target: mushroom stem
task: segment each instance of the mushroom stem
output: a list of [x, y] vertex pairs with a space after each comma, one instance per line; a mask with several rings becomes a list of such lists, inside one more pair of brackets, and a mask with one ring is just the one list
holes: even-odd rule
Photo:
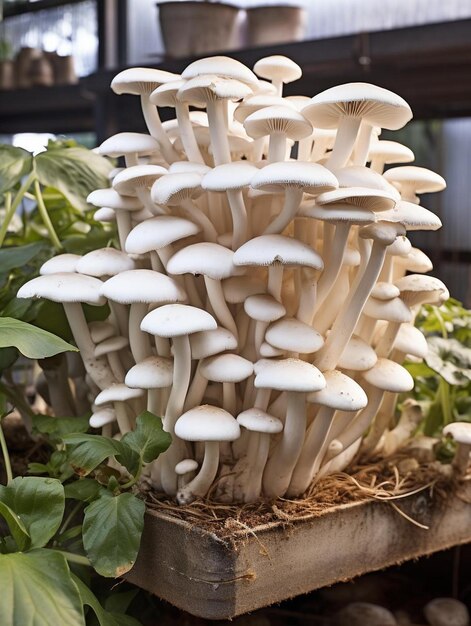
[[207, 103], [207, 111], [209, 126], [211, 144], [215, 166], [231, 162], [231, 157], [227, 135], [227, 130], [225, 120], [225, 110], [223, 105], [223, 101], [214, 100]]
[[334, 145], [331, 153], [327, 161], [326, 165], [330, 170], [340, 169], [346, 165], [351, 154], [360, 128], [361, 118], [349, 117], [343, 117], [338, 128]]
[[238, 330], [233, 317], [225, 301], [222, 286], [220, 281], [211, 278], [207, 276], [204, 276], [204, 280], [210, 304], [216, 316], [222, 325], [233, 333], [237, 340], [238, 337]]
[[207, 441], [205, 445], [204, 459], [199, 472], [193, 479], [178, 492], [177, 496], [177, 500], [180, 505], [189, 504], [197, 497], [203, 497], [207, 493], [217, 474], [219, 462], [219, 443], [215, 441]]
[[289, 485], [292, 473], [301, 451], [305, 434], [306, 421], [305, 402], [305, 394], [298, 392], [287, 392], [287, 413], [282, 438], [267, 463], [263, 476], [263, 493], [269, 497], [279, 497], [284, 495]]
[[254, 461], [251, 465], [250, 470], [250, 476], [245, 489], [244, 502], [249, 503], [257, 500], [261, 494], [263, 473], [265, 467], [267, 462], [270, 446], [270, 434], [266, 433], [259, 433], [258, 446], [255, 456]]
[[286, 188], [284, 204], [281, 211], [275, 219], [268, 225], [263, 234], [275, 234], [282, 233], [286, 227], [295, 217], [303, 196], [303, 190], [299, 188]]
[[270, 134], [268, 154], [268, 159], [269, 163], [272, 163], [281, 161], [285, 161], [286, 157], [286, 137], [285, 133], [276, 132], [271, 134]]
[[179, 160], [179, 156], [169, 139], [162, 125], [158, 111], [156, 107], [150, 103], [148, 95], [141, 95], [141, 106], [146, 125], [151, 136], [152, 136], [158, 141], [164, 157], [169, 164]]
[[466, 476], [467, 470], [469, 463], [469, 458], [471, 449], [471, 445], [462, 443], [458, 443], [456, 452], [453, 461], [453, 467], [455, 467], [459, 476]]
[[248, 224], [246, 207], [243, 198], [242, 190], [227, 190], [227, 195], [231, 211], [233, 227], [232, 249], [237, 250], [246, 241]]
[[400, 322], [389, 322], [380, 340], [375, 348], [378, 358], [382, 357], [384, 358], [388, 358], [394, 346], [394, 343], [400, 330], [401, 324]]
[[200, 405], [205, 393], [206, 388], [208, 384], [208, 380], [201, 374], [201, 367], [202, 361], [199, 361], [193, 377], [193, 379], [187, 393], [184, 405], [184, 412], [185, 412], [196, 406]]
[[93, 382], [102, 390], [118, 382], [111, 372], [105, 357], [100, 357], [96, 358], [94, 355], [95, 346], [91, 338], [87, 323], [80, 303], [63, 303], [64, 310], [66, 314], [75, 342], [80, 351], [81, 356], [86, 370]]
[[198, 145], [190, 118], [188, 104], [177, 101], [175, 105], [176, 114], [178, 122], [178, 126], [183, 147], [189, 161], [204, 164], [204, 160]]
[[369, 124], [365, 122], [362, 122], [358, 136], [354, 152], [353, 165], [358, 166], [365, 166], [367, 161], [369, 152], [372, 134], [373, 127]]
[[341, 270], [344, 253], [347, 243], [351, 225], [350, 222], [346, 222], [337, 224], [332, 244], [329, 248], [325, 261], [324, 270], [321, 275], [317, 285], [317, 294], [316, 311], [320, 309], [328, 296]]
[[125, 243], [128, 236], [132, 228], [132, 224], [131, 215], [130, 211], [116, 209], [115, 212], [116, 216], [116, 220], [118, 232], [118, 236], [121, 250], [125, 251]]
[[151, 346], [148, 335], [139, 329], [142, 321], [142, 320], [148, 311], [148, 303], [132, 303], [130, 307], [129, 318], [129, 334], [130, 348], [135, 362], [139, 363], [152, 354]]
[[[357, 439], [361, 437], [371, 424], [376, 415], [382, 400], [384, 392], [379, 389], [365, 384], [364, 389], [368, 397], [368, 404], [363, 410], [359, 411], [346, 429], [337, 436], [337, 440], [341, 443], [344, 450], [351, 446]], [[376, 428], [375, 430], [375, 439], [376, 437]]]
[[206, 241], [217, 242], [218, 234], [214, 226], [206, 215], [188, 199], [181, 202], [181, 207], [183, 211], [188, 217], [202, 228], [204, 235]]
[[318, 286], [317, 275], [317, 271], [313, 271], [309, 268], [302, 268], [301, 270], [302, 274], [307, 274], [308, 278], [301, 281], [300, 295], [298, 308], [296, 314], [297, 319], [311, 326], [315, 308], [317, 298], [317, 292]]
[[283, 266], [281, 262], [276, 262], [268, 267], [268, 284], [267, 289], [269, 294], [273, 296], [277, 301], [281, 302], [281, 296], [283, 273]]
[[113, 403], [113, 405], [116, 413], [116, 417], [119, 429], [122, 435], [132, 430], [132, 427], [126, 410], [125, 403], [117, 401]]

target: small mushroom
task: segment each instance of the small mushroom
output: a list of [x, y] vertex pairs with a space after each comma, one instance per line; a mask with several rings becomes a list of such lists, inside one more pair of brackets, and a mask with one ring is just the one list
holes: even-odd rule
[[456, 469], [459, 476], [465, 476], [466, 474], [469, 463], [469, 457], [471, 449], [471, 423], [465, 422], [455, 422], [447, 425], [443, 430], [443, 435], [450, 435], [457, 444], [457, 450], [453, 461], [453, 465]]

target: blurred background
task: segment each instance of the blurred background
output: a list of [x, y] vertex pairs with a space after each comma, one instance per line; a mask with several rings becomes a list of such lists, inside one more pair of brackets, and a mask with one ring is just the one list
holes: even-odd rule
[[313, 95], [335, 84], [359, 80], [376, 83], [399, 93], [410, 103], [416, 118], [393, 138], [410, 146], [416, 154], [416, 164], [436, 170], [447, 179], [448, 189], [422, 201], [424, 205], [440, 214], [445, 225], [440, 232], [415, 236], [415, 240], [435, 262], [435, 273], [446, 282], [454, 296], [471, 306], [471, 78], [471, 0], [244, 0], [231, 2], [130, 0], [3, 0], [0, 27], [0, 140], [38, 151], [51, 135], [66, 134], [91, 147], [113, 133], [125, 130], [143, 130], [137, 99], [127, 96], [119, 98], [110, 93], [109, 82], [118, 69], [135, 65], [160, 67], [172, 71], [181, 71], [191, 58], [214, 52], [229, 52], [249, 66], [266, 54], [286, 54], [302, 66], [304, 74], [301, 80], [288, 86], [286, 94]]

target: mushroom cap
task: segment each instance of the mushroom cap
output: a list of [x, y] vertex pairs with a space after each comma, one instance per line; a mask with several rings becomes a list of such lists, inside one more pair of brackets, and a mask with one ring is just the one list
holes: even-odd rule
[[151, 189], [151, 198], [156, 204], [166, 206], [174, 206], [178, 205], [185, 199], [198, 197], [203, 191], [201, 187], [202, 175], [194, 171], [184, 172], [169, 173], [155, 181]]
[[251, 184], [252, 188], [272, 193], [276, 193], [281, 191], [286, 188], [293, 188], [302, 189], [304, 193], [313, 194], [317, 195], [337, 188], [338, 184], [336, 177], [326, 168], [316, 163], [296, 161], [288, 161], [286, 162], [280, 162], [270, 163], [261, 169], [256, 171], [253, 177]]
[[169, 338], [192, 334], [192, 333], [216, 329], [217, 325], [216, 320], [207, 312], [194, 306], [179, 304], [167, 304], [156, 309], [147, 314], [143, 319], [141, 325], [141, 330], [162, 337]]
[[308, 392], [317, 391], [326, 387], [326, 382], [322, 374], [315, 366], [301, 360], [292, 358], [277, 360], [264, 360], [263, 366], [260, 368], [260, 360], [256, 373], [254, 384], [256, 388], [263, 388], [274, 389], [282, 391], [303, 392]]
[[395, 241], [397, 237], [405, 234], [405, 228], [400, 224], [394, 224], [390, 222], [378, 221], [376, 223], [361, 227], [359, 231], [359, 237], [366, 239], [371, 239], [384, 245], [387, 246], [391, 245]]
[[326, 388], [309, 394], [307, 398], [309, 402], [318, 404], [341, 411], [357, 411], [363, 409], [368, 404], [368, 399], [364, 391], [360, 385], [351, 378], [337, 370], [330, 370], [322, 372], [326, 382]]
[[381, 300], [370, 296], [366, 302], [363, 310], [363, 314], [371, 318], [378, 320], [384, 320], [397, 323], [406, 323], [411, 321], [413, 316], [409, 307], [404, 303], [402, 299], [398, 297], [387, 300]]
[[223, 409], [212, 405], [203, 405], [191, 409], [180, 416], [175, 425], [175, 434], [182, 439], [186, 441], [234, 441], [240, 437], [240, 428], [238, 423], [232, 415]]
[[353, 335], [346, 345], [338, 362], [338, 367], [346, 370], [361, 371], [365, 371], [374, 366], [377, 361], [377, 356], [372, 347], [357, 335]]
[[113, 402], [125, 402], [125, 401], [143, 396], [144, 392], [142, 389], [132, 389], [128, 387], [123, 383], [117, 383], [101, 391], [95, 399], [95, 405], [99, 406]]
[[285, 318], [271, 324], [268, 328], [265, 334], [265, 340], [270, 344], [276, 348], [284, 350], [303, 354], [316, 352], [323, 346], [324, 342], [322, 335], [309, 325], [294, 318]]
[[386, 391], [397, 393], [402, 393], [412, 390], [414, 386], [414, 381], [412, 377], [406, 369], [397, 363], [385, 358], [378, 358], [376, 364], [369, 370], [363, 373], [362, 375], [366, 382], [379, 389]]
[[266, 434], [277, 434], [283, 430], [283, 422], [279, 419], [265, 412], [258, 408], [253, 407], [244, 411], [237, 416], [237, 422], [246, 429], [250, 431]]
[[354, 225], [363, 225], [375, 222], [377, 218], [374, 212], [367, 209], [356, 207], [350, 204], [327, 204], [323, 206], [307, 202], [302, 204], [298, 212], [298, 216], [313, 218], [328, 222], [349, 222]]
[[403, 236], [398, 236], [394, 242], [386, 248], [386, 254], [394, 256], [407, 256], [411, 250], [412, 246], [410, 241], [407, 237]]
[[130, 254], [143, 254], [154, 250], [158, 250], [181, 239], [195, 235], [199, 232], [200, 227], [193, 222], [182, 217], [170, 215], [160, 215], [146, 220], [134, 227], [127, 237], [125, 245], [126, 252]]
[[205, 175], [201, 183], [202, 188], [209, 191], [221, 192], [229, 190], [239, 190], [250, 185], [255, 174], [259, 171], [257, 167], [248, 161], [240, 161], [220, 165], [214, 168]]
[[148, 100], [153, 104], [160, 107], [175, 107], [177, 101], [177, 94], [180, 88], [184, 85], [185, 81], [180, 79], [162, 84], [151, 93]]
[[319, 270], [323, 269], [323, 261], [319, 254], [314, 251], [311, 247], [295, 239], [281, 235], [276, 234], [272, 235], [263, 235], [253, 238], [242, 245], [234, 254], [233, 263], [238, 266], [256, 265], [259, 266], [268, 266], [277, 263], [284, 265], [298, 265], [310, 267]]
[[247, 276], [233, 276], [226, 279], [222, 282], [223, 291], [226, 302], [231, 304], [242, 303], [250, 296], [264, 293], [266, 289], [265, 281], [255, 276]]
[[435, 598], [426, 604], [424, 608], [424, 614], [430, 626], [469, 626], [470, 618], [467, 607], [461, 602], [453, 598]]
[[421, 331], [410, 323], [401, 324], [401, 325], [395, 340], [394, 343], [394, 349], [409, 355], [422, 359], [426, 357], [428, 353], [428, 346], [426, 338]]
[[135, 263], [126, 253], [114, 248], [109, 247], [93, 250], [81, 257], [76, 266], [76, 271], [81, 274], [98, 277], [107, 276], [113, 276], [121, 272], [134, 269]]
[[229, 350], [237, 350], [237, 340], [233, 333], [227, 329], [222, 327], [217, 327], [215, 329], [193, 333], [190, 337], [190, 341], [192, 358], [199, 360]]
[[268, 359], [275, 358], [279, 356], [283, 356], [285, 354], [284, 350], [278, 349], [271, 345], [266, 342], [262, 342], [260, 349], [260, 356]]
[[66, 303], [85, 303], [100, 306], [106, 303], [106, 299], [101, 295], [101, 290], [103, 283], [98, 279], [90, 276], [74, 273], [59, 273], [39, 276], [29, 281], [22, 286], [17, 293], [17, 298], [44, 298], [55, 302]]
[[383, 175], [386, 180], [390, 182], [413, 187], [414, 191], [419, 194], [437, 192], [446, 188], [446, 182], [442, 176], [426, 168], [415, 166], [399, 166], [387, 170]]
[[252, 113], [245, 119], [243, 124], [246, 131], [249, 136], [256, 139], [275, 133], [283, 133], [290, 139], [297, 141], [309, 136], [312, 132], [312, 127], [309, 121], [299, 112], [289, 106], [279, 106], [275, 105], [260, 109]]
[[296, 108], [292, 103], [279, 96], [271, 94], [262, 94], [264, 95], [258, 94], [249, 96], [239, 103], [234, 112], [234, 119], [242, 123], [249, 115], [258, 110], [268, 106], [292, 106], [293, 109]]
[[454, 422], [447, 425], [443, 428], [443, 435], [450, 435], [456, 442], [461, 443], [468, 445], [471, 445], [471, 423], [467, 422]]
[[212, 170], [210, 167], [202, 163], [197, 163], [189, 161], [176, 161], [169, 165], [168, 169], [168, 173], [178, 173], [195, 172], [203, 176]]
[[405, 257], [396, 257], [394, 262], [396, 266], [415, 273], [426, 273], [432, 270], [433, 266], [432, 262], [428, 256], [418, 248], [412, 247], [410, 253]]
[[104, 407], [104, 408], [94, 411], [89, 420], [90, 427], [95, 428], [101, 428], [106, 425], [112, 423], [116, 421], [116, 413], [114, 409], [110, 407]]
[[368, 167], [362, 166], [347, 166], [333, 171], [337, 178], [340, 187], [361, 187], [373, 189], [386, 192], [393, 195], [396, 200], [400, 201], [400, 194], [394, 186], [386, 181], [384, 177], [380, 174]]
[[111, 83], [111, 89], [117, 94], [148, 95], [160, 85], [166, 83], [181, 79], [179, 75], [159, 69], [135, 67], [126, 69], [118, 73], [113, 79]]
[[442, 281], [432, 276], [428, 276], [421, 274], [410, 274], [395, 281], [395, 284], [401, 292], [401, 298], [411, 307], [416, 305], [425, 303], [432, 304], [441, 305], [449, 298], [449, 294], [448, 290]]
[[169, 274], [179, 275], [189, 273], [196, 275], [201, 274], [209, 277], [215, 280], [220, 280], [241, 272], [235, 266], [233, 262], [234, 252], [219, 244], [210, 242], [201, 242], [186, 246], [174, 254], [169, 260], [166, 268]]
[[113, 180], [112, 186], [119, 194], [133, 196], [137, 195], [137, 189], [142, 188], [150, 189], [156, 180], [167, 173], [167, 169], [158, 165], [146, 164], [129, 167], [117, 174]]
[[108, 298], [114, 301], [122, 304], [143, 303], [178, 302], [186, 300], [186, 295], [179, 285], [170, 277], [166, 275], [155, 271], [143, 269], [136, 269], [122, 272], [112, 277], [102, 284], [102, 293]]
[[175, 472], [178, 476], [182, 476], [189, 473], [196, 471], [198, 467], [198, 462], [193, 459], [185, 459], [176, 464], [175, 468]]
[[78, 261], [82, 258], [79, 254], [63, 253], [65, 254], [60, 254], [49, 259], [41, 266], [39, 271], [40, 275], [54, 274], [59, 272], [63, 273], [76, 272], [76, 268]]
[[272, 322], [281, 318], [286, 314], [286, 310], [283, 304], [281, 303], [269, 294], [257, 294], [246, 297], [244, 304], [244, 310], [250, 318], [263, 322]]
[[374, 299], [385, 301], [390, 300], [399, 296], [401, 291], [393, 284], [386, 282], [381, 281], [376, 283], [371, 292], [371, 297], [376, 298]]
[[437, 215], [425, 208], [414, 203], [403, 201], [399, 201], [393, 209], [383, 212], [381, 216], [382, 220], [400, 223], [403, 224], [408, 231], [425, 230], [435, 231], [442, 227], [442, 223], [440, 219]]
[[273, 81], [280, 81], [284, 83], [289, 83], [299, 79], [302, 75], [302, 71], [301, 67], [289, 58], [282, 55], [272, 55], [258, 60], [255, 64], [253, 68], [256, 75], [262, 78]]
[[232, 58], [225, 56], [213, 56], [213, 57], [198, 59], [186, 67], [181, 76], [184, 79], [188, 80], [197, 76], [210, 74], [225, 78], [235, 79], [257, 88], [259, 81], [254, 73], [242, 63]]
[[98, 222], [109, 223], [116, 221], [116, 213], [114, 209], [107, 207], [102, 207], [95, 211], [93, 215], [93, 219]]
[[114, 325], [108, 322], [104, 321], [93, 321], [88, 324], [91, 340], [96, 344], [100, 343], [105, 340], [115, 335], [116, 331]]
[[127, 373], [125, 379], [125, 383], [129, 388], [154, 389], [170, 387], [173, 381], [173, 359], [159, 356], [150, 356], [131, 367]]
[[142, 208], [142, 204], [138, 198], [129, 196], [122, 196], [116, 191], [113, 189], [108, 188], [104, 189], [98, 189], [90, 193], [87, 198], [87, 202], [98, 207], [106, 207], [118, 210], [136, 211]]
[[411, 162], [415, 160], [415, 155], [411, 149], [398, 142], [386, 140], [379, 140], [372, 143], [369, 149], [369, 160], [376, 157], [380, 158], [385, 164]]
[[209, 357], [203, 360], [200, 366], [200, 371], [203, 376], [210, 381], [222, 383], [235, 383], [243, 381], [253, 374], [253, 363], [239, 355], [227, 353]]
[[350, 204], [358, 207], [377, 212], [386, 211], [393, 208], [396, 204], [396, 198], [394, 194], [387, 191], [376, 189], [372, 189], [365, 187], [342, 187], [331, 191], [325, 192], [317, 197], [316, 203], [320, 205], [336, 204], [340, 203], [345, 204]]
[[396, 130], [404, 126], [412, 117], [411, 109], [405, 100], [396, 94], [386, 89], [371, 84], [358, 82], [339, 85], [326, 90], [315, 96], [311, 99], [311, 103], [304, 107], [303, 114], [311, 121], [313, 125], [322, 128], [334, 128], [338, 126], [341, 119], [345, 117], [351, 117], [360, 118], [365, 122], [373, 126], [378, 126], [392, 130]]
[[108, 156], [114, 158], [130, 154], [137, 154], [140, 156], [147, 156], [151, 154], [156, 153], [160, 150], [158, 141], [150, 135], [144, 133], [128, 132], [121, 132], [110, 137], [100, 144], [96, 149], [97, 153], [104, 156]]
[[179, 101], [185, 102], [199, 106], [204, 106], [205, 103], [217, 100], [229, 100], [236, 101], [241, 100], [252, 93], [252, 88], [245, 83], [236, 79], [228, 78], [224, 78], [211, 74], [197, 76], [185, 82], [179, 90], [177, 96]]
[[336, 614], [333, 620], [333, 626], [396, 626], [397, 622], [392, 613], [384, 607], [366, 602], [352, 602], [345, 607]]
[[129, 341], [126, 337], [118, 336], [114, 336], [106, 339], [99, 343], [95, 348], [94, 352], [94, 356], [98, 358], [98, 357], [118, 351], [129, 345]]

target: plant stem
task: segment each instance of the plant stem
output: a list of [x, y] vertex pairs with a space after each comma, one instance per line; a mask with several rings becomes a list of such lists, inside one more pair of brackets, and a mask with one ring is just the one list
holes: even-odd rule
[[441, 406], [442, 410], [442, 414], [444, 419], [444, 425], [450, 424], [453, 420], [450, 399], [450, 388], [448, 383], [445, 379], [441, 377], [439, 384], [439, 393]]
[[10, 458], [5, 438], [1, 422], [2, 417], [0, 420], [0, 446], [2, 451], [3, 459], [4, 457], [5, 468], [7, 479], [7, 485], [13, 480], [13, 476]]
[[62, 246], [52, 223], [46, 207], [44, 202], [39, 182], [36, 177], [33, 186], [39, 212], [53, 244], [57, 251], [62, 251]]
[[64, 522], [58, 533], [59, 539], [67, 529], [73, 519], [83, 504], [80, 500], [72, 509], [67, 517]]
[[67, 561], [81, 565], [91, 567], [91, 562], [87, 557], [79, 555], [69, 552], [61, 550], [54, 550], [65, 557]]
[[120, 486], [120, 490], [125, 490], [130, 488], [136, 484], [140, 478], [142, 472], [143, 466], [143, 464], [141, 460], [140, 465], [138, 471], [137, 471], [135, 476], [134, 476], [127, 482], [121, 485]]
[[8, 227], [12, 219], [15, 214], [18, 207], [26, 192], [27, 192], [35, 178], [35, 173], [31, 172], [21, 186], [11, 205], [6, 207], [6, 212], [4, 221], [1, 226], [0, 231], [0, 248], [2, 245], [8, 230]]

